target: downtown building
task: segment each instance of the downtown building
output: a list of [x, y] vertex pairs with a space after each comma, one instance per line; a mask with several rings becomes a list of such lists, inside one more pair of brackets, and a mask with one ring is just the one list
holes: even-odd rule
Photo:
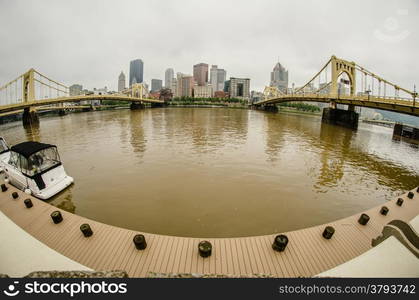
[[287, 92], [288, 86], [288, 71], [278, 62], [273, 69], [271, 73], [271, 77], [270, 84], [271, 87], [275, 87], [284, 92]]
[[74, 84], [69, 87], [69, 94], [70, 96], [74, 96], [81, 95], [82, 94], [83, 86], [79, 84]]
[[143, 74], [144, 64], [142, 60], [141, 59], [137, 59], [130, 62], [130, 66], [129, 83], [129, 87], [136, 83], [142, 83], [143, 81]]
[[250, 79], [248, 78], [240, 78], [230, 77], [230, 80], [226, 81], [224, 89], [224, 91], [229, 93], [230, 98], [236, 98], [244, 100], [250, 100]]
[[176, 97], [193, 97], [194, 79], [194, 77], [190, 75], [184, 74], [179, 72], [178, 74], [177, 72], [176, 87]]
[[122, 70], [118, 78], [118, 92], [120, 92], [124, 90], [125, 88], [126, 90], [126, 79], [125, 75]]
[[202, 63], [200, 63], [193, 66], [193, 76], [194, 80], [198, 86], [204, 86], [207, 84], [208, 80], [208, 64]]
[[162, 80], [158, 79], [151, 79], [151, 92], [157, 92], [161, 90], [162, 88]]
[[177, 97], [177, 80], [178, 79], [174, 78], [173, 79], [171, 82], [170, 90], [171, 90], [173, 96], [176, 97]]
[[224, 89], [224, 84], [226, 80], [226, 71], [223, 69], [219, 69], [217, 65], [212, 65], [210, 71], [210, 82], [213, 89], [213, 93], [217, 92], [218, 91], [223, 91]]
[[[173, 82], [175, 78], [174, 77], [174, 72], [173, 68], [167, 68], [165, 72], [165, 88], [167, 88], [171, 89], [172, 87], [172, 82]], [[172, 92], [174, 92], [173, 89]]]
[[212, 86], [208, 84], [204, 86], [200, 86], [196, 85], [194, 87], [194, 98], [210, 98], [214, 95], [213, 94]]

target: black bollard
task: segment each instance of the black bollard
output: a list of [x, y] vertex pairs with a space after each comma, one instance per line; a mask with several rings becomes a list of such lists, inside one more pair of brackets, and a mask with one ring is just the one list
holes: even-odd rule
[[33, 203], [32, 203], [31, 199], [28, 198], [24, 200], [24, 205], [25, 203], [26, 208], [30, 208], [33, 207]]
[[409, 192], [407, 196], [409, 199], [413, 199], [414, 195], [414, 193], [413, 192]]
[[93, 232], [89, 224], [82, 224], [80, 227], [81, 232], [82, 232], [85, 237], [89, 237], [93, 235]]
[[368, 222], [370, 218], [367, 214], [361, 214], [360, 218], [358, 219], [358, 223], [362, 225], [366, 225]]
[[62, 222], [63, 218], [60, 212], [61, 211], [55, 211], [50, 214], [52, 215], [50, 215], [54, 223], [57, 224], [61, 222]]
[[288, 239], [286, 235], [282, 235], [282, 234], [276, 236], [272, 245], [272, 248], [276, 251], [280, 252], [284, 251], [288, 243]]
[[19, 196], [17, 192], [13, 192], [12, 195], [13, 199], [17, 199]]
[[326, 239], [330, 239], [333, 235], [335, 231], [335, 229], [331, 226], [326, 226], [324, 230], [322, 236]]
[[211, 256], [212, 252], [212, 246], [210, 242], [208, 241], [201, 241], [198, 245], [198, 250], [201, 257], [207, 257]]
[[384, 206], [383, 205], [380, 211], [381, 214], [383, 215], [387, 215], [388, 211], [389, 211], [388, 207]]
[[1, 188], [2, 192], [6, 192], [8, 189], [6, 185], [7, 184], [1, 184]]
[[135, 246], [138, 250], [142, 250], [146, 249], [147, 245], [144, 235], [140, 234], [138, 234], [134, 236], [133, 241], [135, 245]]
[[398, 198], [397, 202], [395, 203], [399, 206], [403, 206], [402, 205], [404, 201], [402, 198]]

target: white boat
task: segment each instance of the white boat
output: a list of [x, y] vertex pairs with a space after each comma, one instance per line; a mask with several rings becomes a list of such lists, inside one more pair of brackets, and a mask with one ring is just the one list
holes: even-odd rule
[[10, 150], [7, 144], [3, 138], [1, 136], [0, 138], [0, 172], [3, 172], [4, 163], [8, 161], [10, 157]]
[[59, 154], [55, 145], [46, 144], [32, 141], [28, 141], [10, 147], [10, 156], [9, 160], [5, 162], [3, 167], [7, 178], [11, 184], [24, 191], [31, 194], [40, 199], [47, 199], [55, 195], [73, 183], [73, 178], [67, 175], [61, 162]]

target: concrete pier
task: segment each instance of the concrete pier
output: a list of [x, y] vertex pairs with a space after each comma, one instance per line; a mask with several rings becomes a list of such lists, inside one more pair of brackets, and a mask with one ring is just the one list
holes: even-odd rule
[[131, 110], [144, 109], [145, 107], [145, 105], [143, 103], [139, 102], [133, 102], [130, 104], [130, 108]]
[[394, 124], [393, 137], [403, 137], [415, 140], [419, 140], [419, 128], [411, 127], [413, 126], [406, 125], [399, 123]]
[[84, 112], [88, 112], [93, 110], [93, 108], [91, 104], [90, 106], [88, 106], [84, 108], [82, 108], [83, 113]]
[[275, 113], [279, 111], [278, 107], [275, 105], [267, 105], [263, 106], [263, 108], [264, 110], [269, 112], [273, 112]]
[[60, 117], [61, 116], [65, 116], [67, 113], [68, 112], [64, 109], [60, 109], [58, 113]]
[[358, 126], [358, 122], [359, 114], [357, 113], [352, 109], [345, 110], [333, 108], [323, 108], [322, 122], [326, 123], [333, 124], [349, 128], [356, 130]]
[[151, 108], [165, 107], [164, 106], [166, 105], [163, 103], [151, 103]]
[[25, 108], [23, 112], [22, 119], [22, 121], [24, 126], [35, 124], [39, 124], [39, 118], [37, 113], [36, 110], [29, 108]]

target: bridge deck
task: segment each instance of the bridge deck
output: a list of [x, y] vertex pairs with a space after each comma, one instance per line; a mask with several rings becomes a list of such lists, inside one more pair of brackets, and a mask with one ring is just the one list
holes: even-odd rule
[[285, 94], [271, 98], [269, 98], [253, 103], [253, 105], [258, 106], [268, 105], [293, 101], [316, 102], [320, 102], [329, 103], [333, 101], [338, 104], [355, 105], [355, 106], [373, 108], [397, 112], [417, 116], [419, 116], [419, 101], [414, 102], [413, 100], [393, 98], [389, 97], [385, 98], [384, 97], [368, 96], [365, 95], [361, 96], [352, 96], [346, 95], [334, 96], [327, 94], [306, 93], [304, 94]]
[[[271, 245], [275, 235], [258, 236], [239, 238], [207, 238], [213, 245], [212, 257], [204, 258], [199, 257], [197, 246], [202, 239], [159, 235], [144, 233], [148, 245], [145, 250], [136, 250], [132, 241], [133, 236], [139, 232], [116, 227], [91, 220], [61, 210], [49, 204], [25, 194], [9, 185], [8, 191], [0, 193], [0, 210], [24, 230], [51, 248], [75, 261], [95, 270], [126, 270], [131, 277], [144, 277], [149, 272], [178, 273], [225, 274], [240, 276], [255, 274], [270, 274], [276, 277], [284, 277], [313, 276], [347, 261], [361, 254], [371, 248], [371, 239], [379, 235], [383, 226], [393, 219], [410, 220], [419, 214], [419, 194], [414, 190], [414, 199], [409, 199], [403, 194], [404, 203], [401, 207], [397, 206], [394, 200], [384, 203], [390, 210], [387, 216], [379, 215], [380, 205], [365, 212], [372, 218], [365, 227], [357, 223], [359, 214], [327, 224], [285, 233], [290, 240], [285, 252], [274, 252]], [[94, 233], [91, 237], [85, 239], [78, 227], [83, 223], [89, 223]], [[323, 239], [322, 234], [325, 225], [332, 225], [337, 230], [330, 240]], [[59, 224], [53, 224], [49, 214], [55, 210], [60, 210], [64, 220]], [[31, 198], [34, 206], [28, 210], [22, 201], [27, 198]], [[16, 190], [20, 197], [13, 201], [11, 194]]]
[[138, 102], [154, 104], [164, 104], [163, 100], [152, 99], [131, 97], [124, 95], [112, 94], [114, 95], [81, 95], [64, 97], [54, 98], [25, 102], [13, 103], [15, 104], [0, 105], [0, 111], [1, 113], [18, 110], [31, 107], [36, 107], [55, 104], [76, 102], [96, 100], [110, 100], [117, 101], [134, 102]]

